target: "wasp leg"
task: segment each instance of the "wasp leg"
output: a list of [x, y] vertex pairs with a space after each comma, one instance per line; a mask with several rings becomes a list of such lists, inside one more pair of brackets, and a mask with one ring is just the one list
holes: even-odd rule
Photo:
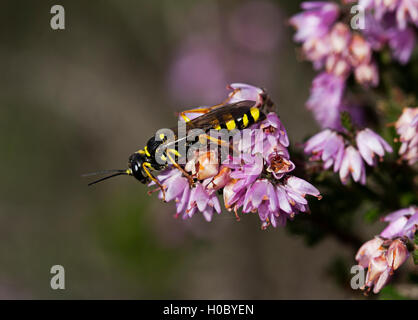
[[164, 202], [166, 201], [165, 194], [164, 186], [154, 177], [148, 169], [145, 162], [144, 164], [143, 162], [142, 166], [144, 171], [151, 180], [158, 185], [162, 192], [163, 196], [163, 200]]
[[228, 147], [233, 154], [239, 151], [237, 150], [236, 150], [232, 144], [227, 141], [217, 138], [211, 136], [207, 134], [203, 134], [199, 136], [199, 141], [202, 145], [205, 144], [206, 140], [212, 141], [219, 145], [219, 146], [223, 146]]
[[240, 91], [240, 89], [235, 89], [225, 100], [218, 104], [208, 107], [197, 108], [193, 109], [187, 110], [180, 112], [180, 116], [183, 118], [186, 123], [190, 121], [190, 120], [186, 115], [186, 113], [200, 113], [205, 114], [209, 112], [214, 109], [224, 105], [228, 103], [236, 93]]
[[179, 154], [177, 150], [168, 148], [166, 151], [166, 154], [170, 161], [174, 166], [176, 168], [181, 171], [184, 176], [188, 179], [190, 187], [194, 187], [194, 182], [193, 177], [182, 168], [175, 160], [171, 154], [178, 156]]

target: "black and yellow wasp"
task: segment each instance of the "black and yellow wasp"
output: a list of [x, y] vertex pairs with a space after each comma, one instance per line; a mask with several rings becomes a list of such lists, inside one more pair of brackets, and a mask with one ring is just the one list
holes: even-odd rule
[[[150, 138], [144, 148], [137, 151], [129, 157], [128, 168], [123, 170], [106, 170], [86, 175], [91, 175], [107, 173], [114, 173], [111, 175], [92, 182], [89, 185], [120, 175], [129, 175], [134, 177], [141, 182], [145, 184], [152, 181], [159, 186], [163, 193], [163, 197], [165, 198], [164, 188], [151, 172], [156, 171], [164, 170], [168, 165], [172, 165], [181, 171], [188, 180], [192, 186], [195, 180], [175, 161], [183, 155], [179, 153], [179, 145], [180, 139], [185, 141], [185, 152], [197, 140], [191, 139], [179, 138], [178, 133], [178, 128], [173, 130], [174, 136], [169, 138], [162, 134]], [[227, 103], [206, 108], [200, 108], [188, 110], [180, 113], [181, 117], [185, 120], [185, 126], [186, 135], [193, 129], [200, 129], [204, 134], [197, 137], [200, 141], [203, 138], [214, 142], [218, 144], [228, 144], [230, 143], [220, 139], [214, 138], [207, 133], [211, 130], [215, 130], [219, 131], [225, 128], [227, 131], [238, 130], [242, 130], [266, 118], [266, 116], [262, 109], [265, 105], [257, 106], [255, 101], [245, 100], [234, 103]], [[202, 115], [190, 120], [186, 115], [192, 113], [203, 113]], [[157, 152], [160, 150], [165, 150], [162, 152]]]

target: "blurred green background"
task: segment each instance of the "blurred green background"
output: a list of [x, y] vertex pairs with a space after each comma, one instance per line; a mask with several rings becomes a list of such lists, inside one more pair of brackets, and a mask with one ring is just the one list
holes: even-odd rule
[[[141, 147], [156, 130], [176, 123], [175, 112], [190, 106], [215, 104], [226, 97], [225, 85], [232, 82], [245, 82], [267, 88], [288, 131], [291, 141], [295, 145], [317, 129], [312, 117], [304, 107], [313, 73], [309, 64], [300, 63], [286, 18], [298, 11], [299, 1], [197, 1], [193, 0], [161, 1], [6, 1], [0, 3], [0, 65], [0, 135], [1, 147], [0, 170], [0, 298], [82, 298], [112, 298], [147, 299], [158, 298], [215, 299], [352, 298], [353, 293], [338, 286], [328, 272], [332, 257], [337, 255], [354, 262], [352, 251], [329, 237], [314, 248], [308, 248], [300, 237], [288, 234], [285, 228], [261, 231], [258, 217], [247, 215], [238, 223], [230, 213], [223, 213], [208, 224], [200, 215], [184, 221], [174, 219], [174, 204], [163, 204], [155, 195], [148, 197], [147, 188], [133, 179], [121, 178], [87, 188], [88, 179], [80, 178], [80, 174], [103, 169], [125, 167], [130, 154]], [[64, 265], [66, 273], [66, 289], [54, 291], [50, 287], [50, 267], [56, 264]], [[50, 28], [50, 9], [56, 3], [65, 7], [66, 30], [55, 31]], [[381, 226], [364, 232], [364, 239], [370, 238]]]

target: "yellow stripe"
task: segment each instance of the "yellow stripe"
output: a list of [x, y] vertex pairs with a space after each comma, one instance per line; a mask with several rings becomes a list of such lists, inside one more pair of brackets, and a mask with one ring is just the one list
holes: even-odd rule
[[253, 118], [255, 123], [256, 122], [257, 122], [259, 118], [260, 112], [258, 108], [256, 107], [252, 107], [250, 110], [251, 115]]
[[172, 153], [177, 156], [180, 157], [181, 156], [179, 152], [177, 150], [173, 149], [167, 149], [167, 152]]
[[249, 120], [247, 114], [244, 114], [243, 119], [243, 127], [246, 128], [249, 122]]
[[183, 114], [182, 117], [186, 123], [191, 121], [187, 116]]
[[149, 157], [151, 156], [151, 155], [148, 150], [146, 145], [144, 149], [146, 155]]
[[226, 126], [229, 131], [234, 130], [236, 128], [236, 124], [234, 120], [232, 119], [226, 122]]
[[148, 162], [144, 162], [144, 164], [145, 166], [150, 168], [152, 170], [156, 170], [152, 167], [151, 163]]
[[218, 131], [221, 130], [221, 127], [218, 123], [218, 125], [213, 128]]

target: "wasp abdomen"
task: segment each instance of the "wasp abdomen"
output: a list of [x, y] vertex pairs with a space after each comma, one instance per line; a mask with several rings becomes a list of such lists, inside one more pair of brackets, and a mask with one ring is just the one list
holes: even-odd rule
[[223, 121], [214, 124], [214, 129], [218, 130], [225, 129], [231, 131], [235, 129], [242, 130], [249, 127], [253, 124], [263, 120], [267, 117], [265, 115], [258, 107], [251, 107], [248, 111], [241, 115], [237, 116], [235, 114], [235, 119], [233, 114], [229, 114], [225, 117]]

